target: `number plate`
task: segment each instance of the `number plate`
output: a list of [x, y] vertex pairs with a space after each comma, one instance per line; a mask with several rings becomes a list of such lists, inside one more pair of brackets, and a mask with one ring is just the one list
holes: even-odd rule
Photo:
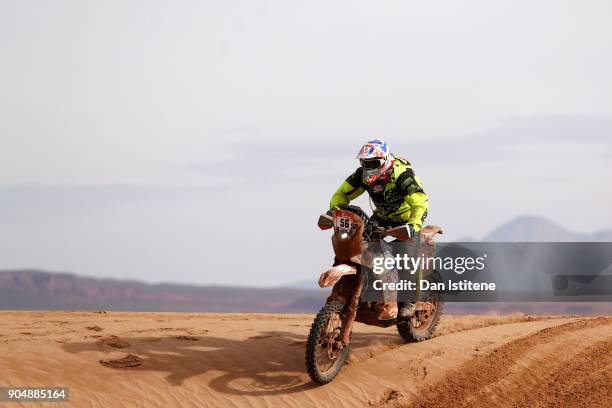
[[340, 230], [346, 231], [350, 230], [351, 219], [343, 217], [339, 217], [337, 218], [336, 219], [336, 228]]
[[347, 232], [354, 231], [358, 228], [358, 224], [355, 221], [355, 215], [349, 212], [340, 211], [334, 218], [334, 226], [336, 230], [341, 231], [345, 231]]

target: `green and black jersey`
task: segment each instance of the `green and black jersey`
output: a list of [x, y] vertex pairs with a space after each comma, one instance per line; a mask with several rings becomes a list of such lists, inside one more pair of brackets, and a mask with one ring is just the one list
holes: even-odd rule
[[403, 223], [412, 224], [416, 231], [420, 230], [427, 215], [428, 203], [428, 195], [424, 192], [422, 182], [415, 174], [409, 162], [403, 158], [395, 157], [392, 176], [381, 192], [375, 192], [373, 187], [366, 184], [363, 180], [363, 169], [359, 168], [345, 180], [332, 197], [330, 204], [330, 209], [335, 209], [344, 204], [348, 204], [354, 199], [361, 195], [364, 191], [368, 192], [376, 207], [374, 213], [381, 221], [387, 221], [390, 225]]

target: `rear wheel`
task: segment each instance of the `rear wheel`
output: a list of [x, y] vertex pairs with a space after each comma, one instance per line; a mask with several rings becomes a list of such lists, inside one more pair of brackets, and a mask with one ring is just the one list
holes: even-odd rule
[[[397, 328], [399, 333], [406, 342], [416, 342], [426, 340], [433, 337], [443, 311], [444, 302], [441, 301], [441, 294], [437, 291], [429, 290], [431, 291], [422, 291], [419, 297], [419, 310], [415, 310], [415, 315], [410, 319], [397, 324]], [[435, 271], [426, 279], [437, 284], [440, 280], [439, 274]]]
[[325, 384], [331, 381], [338, 374], [349, 355], [349, 346], [342, 347], [340, 340], [343, 326], [342, 319], [343, 304], [339, 302], [330, 302], [323, 307], [316, 316], [311, 328], [308, 338], [306, 349], [306, 365], [308, 373], [312, 380], [320, 384]]

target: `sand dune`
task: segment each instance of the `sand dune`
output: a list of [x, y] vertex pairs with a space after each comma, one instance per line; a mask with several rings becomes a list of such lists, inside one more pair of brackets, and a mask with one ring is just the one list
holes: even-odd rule
[[[311, 384], [304, 368], [304, 344], [312, 319], [312, 315], [138, 313], [122, 312], [2, 312], [3, 324], [0, 333], [0, 384], [10, 386], [68, 386], [71, 394], [69, 407], [315, 407], [404, 406], [578, 406], [612, 406], [610, 395], [612, 360], [612, 319], [574, 316], [536, 318], [520, 315], [498, 316], [444, 316], [436, 338], [417, 344], [403, 344], [394, 330], [356, 324], [352, 353], [348, 364], [331, 384], [322, 387]], [[21, 405], [58, 407], [54, 403]]]

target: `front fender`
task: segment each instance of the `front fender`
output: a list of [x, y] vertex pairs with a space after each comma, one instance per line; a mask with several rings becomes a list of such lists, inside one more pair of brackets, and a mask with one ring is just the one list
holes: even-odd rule
[[343, 264], [338, 265], [334, 266], [329, 269], [321, 274], [318, 283], [321, 288], [328, 287], [333, 285], [340, 280], [341, 277], [345, 275], [351, 275], [357, 273], [357, 269], [351, 265]]

